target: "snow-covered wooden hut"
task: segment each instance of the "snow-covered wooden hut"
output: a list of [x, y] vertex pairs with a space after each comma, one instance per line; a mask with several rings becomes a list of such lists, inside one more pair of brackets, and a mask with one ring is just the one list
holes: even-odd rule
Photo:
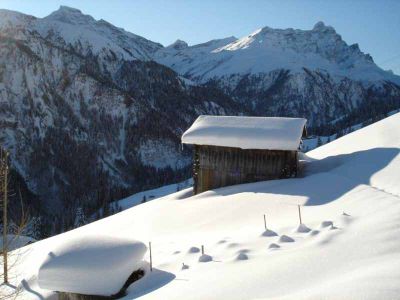
[[306, 134], [306, 119], [300, 118], [258, 117], [218, 116], [203, 115], [198, 117], [193, 124], [182, 136], [182, 143], [194, 145], [193, 173], [194, 185], [194, 195], [207, 190], [230, 185], [274, 179], [293, 177], [297, 175], [298, 165], [298, 151], [300, 150], [301, 140]]

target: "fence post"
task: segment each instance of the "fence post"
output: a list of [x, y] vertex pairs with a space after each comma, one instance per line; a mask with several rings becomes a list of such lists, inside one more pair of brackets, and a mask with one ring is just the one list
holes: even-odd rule
[[150, 269], [151, 273], [153, 268], [152, 267], [152, 253], [151, 242], [149, 242], [149, 246], [150, 258]]
[[204, 254], [204, 245], [201, 246], [201, 252], [203, 256]]
[[264, 213], [264, 225], [266, 231], [267, 229], [266, 220], [266, 216]]
[[0, 179], [3, 179], [4, 182], [2, 182], [3, 186], [2, 188], [3, 190], [3, 218], [3, 265], [4, 279], [4, 283], [8, 283], [8, 252], [7, 223], [7, 211], [8, 193], [7, 189], [8, 185], [8, 152], [1, 148], [0, 167]]
[[300, 225], [302, 224], [301, 212], [300, 205], [298, 205], [298, 213], [299, 217]]

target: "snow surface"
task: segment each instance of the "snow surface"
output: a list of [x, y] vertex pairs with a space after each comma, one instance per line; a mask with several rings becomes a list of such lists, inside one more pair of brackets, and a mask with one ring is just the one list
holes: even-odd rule
[[[34, 299], [51, 297], [54, 293], [37, 286], [37, 276], [40, 265], [47, 258], [49, 250], [72, 238], [101, 233], [119, 238], [134, 238], [145, 242], [151, 240], [154, 270], [128, 288], [128, 294], [124, 299], [138, 298], [143, 299], [398, 299], [400, 292], [400, 184], [400, 114], [396, 114], [381, 121], [361, 129], [307, 153], [304, 176], [300, 178], [253, 183], [218, 189], [189, 197], [186, 190], [131, 208], [120, 213], [74, 230], [33, 244], [20, 249], [20, 257], [12, 271], [12, 284], [22, 289], [20, 297]], [[188, 251], [193, 247], [200, 249], [203, 244], [205, 253], [213, 259], [207, 263], [198, 262], [202, 252]], [[309, 231], [299, 227], [298, 205], [301, 205], [302, 221]], [[266, 214], [267, 228], [278, 235], [265, 235], [263, 214]], [[283, 242], [283, 235], [292, 238], [294, 242]]]
[[186, 189], [194, 184], [192, 179], [188, 179], [179, 183], [172, 184], [153, 189], [140, 192], [120, 200], [114, 202], [110, 205], [115, 205], [123, 210], [137, 205], [142, 203], [145, 198], [144, 202], [151, 201], [167, 195], [172, 194], [183, 189]]
[[226, 147], [235, 147], [243, 149], [258, 149], [281, 150], [297, 150], [299, 147], [306, 120], [301, 118], [256, 117], [218, 116], [213, 116], [203, 115], [198, 117], [191, 127], [182, 135], [182, 143], [188, 144], [221, 146]]
[[109, 295], [116, 294], [123, 286], [125, 282], [132, 273], [137, 270], [143, 265], [142, 260], [147, 248], [142, 242], [126, 238], [117, 238], [109, 236], [97, 235], [85, 236], [75, 236], [60, 243], [51, 248], [47, 249], [48, 253], [45, 259], [39, 269], [38, 278], [38, 283], [41, 288], [55, 291], [77, 293], [91, 295]]
[[[27, 245], [36, 241], [36, 240], [28, 236], [21, 235], [7, 234], [7, 249], [10, 251], [14, 250]], [[3, 245], [3, 240], [4, 239], [0, 238], [0, 249], [2, 249]]]

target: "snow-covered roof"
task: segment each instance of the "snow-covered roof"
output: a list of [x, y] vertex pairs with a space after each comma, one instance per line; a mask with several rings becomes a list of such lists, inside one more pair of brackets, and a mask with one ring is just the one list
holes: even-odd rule
[[55, 247], [48, 249], [48, 254], [40, 266], [38, 273], [38, 281], [40, 288], [56, 291], [76, 293], [90, 295], [96, 295], [107, 296], [118, 293], [132, 272], [137, 270], [143, 265], [142, 261], [147, 248], [142, 242], [127, 238], [115, 237], [96, 234], [92, 235], [67, 235]]
[[213, 116], [203, 115], [198, 117], [191, 127], [182, 135], [182, 143], [189, 144], [234, 147], [244, 149], [292, 150], [298, 150], [306, 122], [306, 119], [300, 118], [260, 117], [224, 116]]

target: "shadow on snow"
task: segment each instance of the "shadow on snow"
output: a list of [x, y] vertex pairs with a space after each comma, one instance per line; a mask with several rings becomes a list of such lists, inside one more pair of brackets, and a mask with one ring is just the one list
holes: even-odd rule
[[347, 154], [332, 156], [319, 160], [308, 161], [305, 165], [304, 173], [304, 177], [300, 178], [287, 179], [266, 181], [232, 186], [213, 190], [202, 193], [202, 197], [217, 195], [226, 196], [241, 193], [265, 193], [267, 198], [269, 194], [276, 194], [298, 196], [306, 196], [308, 199], [305, 205], [321, 205], [332, 201], [342, 196], [361, 184], [370, 185], [371, 178], [374, 174], [383, 169], [400, 153], [400, 149], [396, 148], [375, 148], [367, 150], [359, 151]]

